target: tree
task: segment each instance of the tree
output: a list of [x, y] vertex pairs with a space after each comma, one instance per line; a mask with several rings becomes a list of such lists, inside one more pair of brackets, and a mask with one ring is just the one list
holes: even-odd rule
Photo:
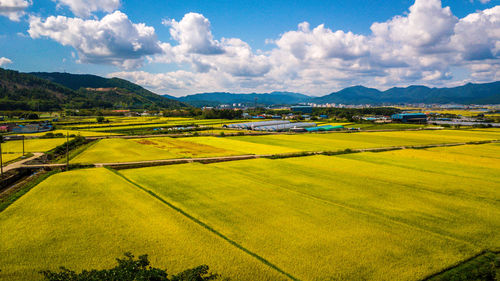
[[99, 123], [103, 123], [105, 120], [104, 116], [98, 116], [96, 119], [97, 122]]
[[137, 281], [202, 281], [217, 280], [220, 275], [209, 273], [208, 265], [202, 265], [182, 272], [169, 278], [166, 270], [156, 268], [151, 266], [147, 255], [139, 256], [136, 260], [131, 253], [125, 253], [125, 258], [122, 259], [116, 258], [118, 265], [111, 269], [95, 270], [84, 270], [80, 273], [61, 267], [61, 272], [53, 272], [49, 270], [41, 271], [46, 280], [51, 281]]

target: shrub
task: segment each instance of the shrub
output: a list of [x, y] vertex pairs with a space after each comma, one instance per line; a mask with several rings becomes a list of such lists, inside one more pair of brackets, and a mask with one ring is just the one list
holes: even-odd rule
[[80, 273], [61, 267], [59, 272], [53, 272], [49, 270], [41, 271], [46, 280], [53, 281], [105, 281], [134, 281], [138, 280], [145, 281], [205, 281], [218, 279], [219, 275], [209, 273], [209, 268], [206, 264], [182, 272], [169, 278], [166, 270], [156, 268], [151, 266], [147, 255], [139, 256], [136, 260], [131, 253], [125, 253], [125, 258], [117, 260], [118, 265], [111, 269], [95, 270], [84, 270]]

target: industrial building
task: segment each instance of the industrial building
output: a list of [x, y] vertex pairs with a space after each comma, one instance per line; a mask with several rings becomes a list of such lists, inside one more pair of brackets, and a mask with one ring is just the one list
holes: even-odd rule
[[291, 105], [290, 110], [294, 112], [299, 112], [303, 114], [309, 113], [307, 114], [312, 114], [313, 110], [314, 109], [310, 106], [292, 106]]
[[427, 121], [427, 115], [424, 113], [402, 113], [398, 114], [393, 114], [391, 117], [392, 120], [397, 122], [408, 123], [426, 123]]
[[305, 128], [306, 131], [309, 132], [327, 131], [338, 130], [344, 129], [345, 128], [341, 125], [331, 126], [333, 125], [325, 125], [321, 126]]

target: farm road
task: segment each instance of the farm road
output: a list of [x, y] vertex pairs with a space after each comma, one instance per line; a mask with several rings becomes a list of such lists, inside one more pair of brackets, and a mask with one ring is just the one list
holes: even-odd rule
[[28, 166], [23, 164], [25, 163], [38, 158], [45, 154], [43, 153], [41, 153], [35, 152], [33, 156], [16, 162], [10, 164], [4, 167], [3, 166], [3, 171], [6, 172], [10, 170], [11, 170], [23, 167], [24, 166]]

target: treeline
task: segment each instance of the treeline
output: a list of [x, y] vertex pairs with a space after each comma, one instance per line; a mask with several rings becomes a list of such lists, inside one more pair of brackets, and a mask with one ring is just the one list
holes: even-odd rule
[[209, 109], [191, 108], [181, 110], [169, 110], [163, 111], [163, 116], [168, 117], [193, 117], [203, 119], [238, 119], [242, 118], [243, 110], [223, 109]]
[[[198, 281], [221, 280], [219, 274], [210, 273], [208, 265], [202, 265], [194, 268], [188, 269], [182, 272], [172, 276], [168, 276], [167, 271], [163, 269], [157, 268], [150, 266], [150, 262], [147, 255], [140, 256], [136, 259], [131, 253], [125, 253], [125, 258], [117, 260], [118, 265], [113, 268], [98, 270], [94, 269], [90, 270], [84, 270], [80, 273], [61, 267], [61, 272], [55, 272], [48, 270], [39, 272], [49, 281], [136, 281], [140, 280], [145, 281]], [[226, 278], [225, 280], [230, 280]]]
[[391, 107], [375, 107], [371, 108], [313, 108], [313, 115], [328, 115], [329, 117], [333, 117], [337, 119], [345, 119], [353, 122], [355, 116], [372, 115], [389, 116], [393, 114], [400, 113], [401, 111], [400, 109]]

